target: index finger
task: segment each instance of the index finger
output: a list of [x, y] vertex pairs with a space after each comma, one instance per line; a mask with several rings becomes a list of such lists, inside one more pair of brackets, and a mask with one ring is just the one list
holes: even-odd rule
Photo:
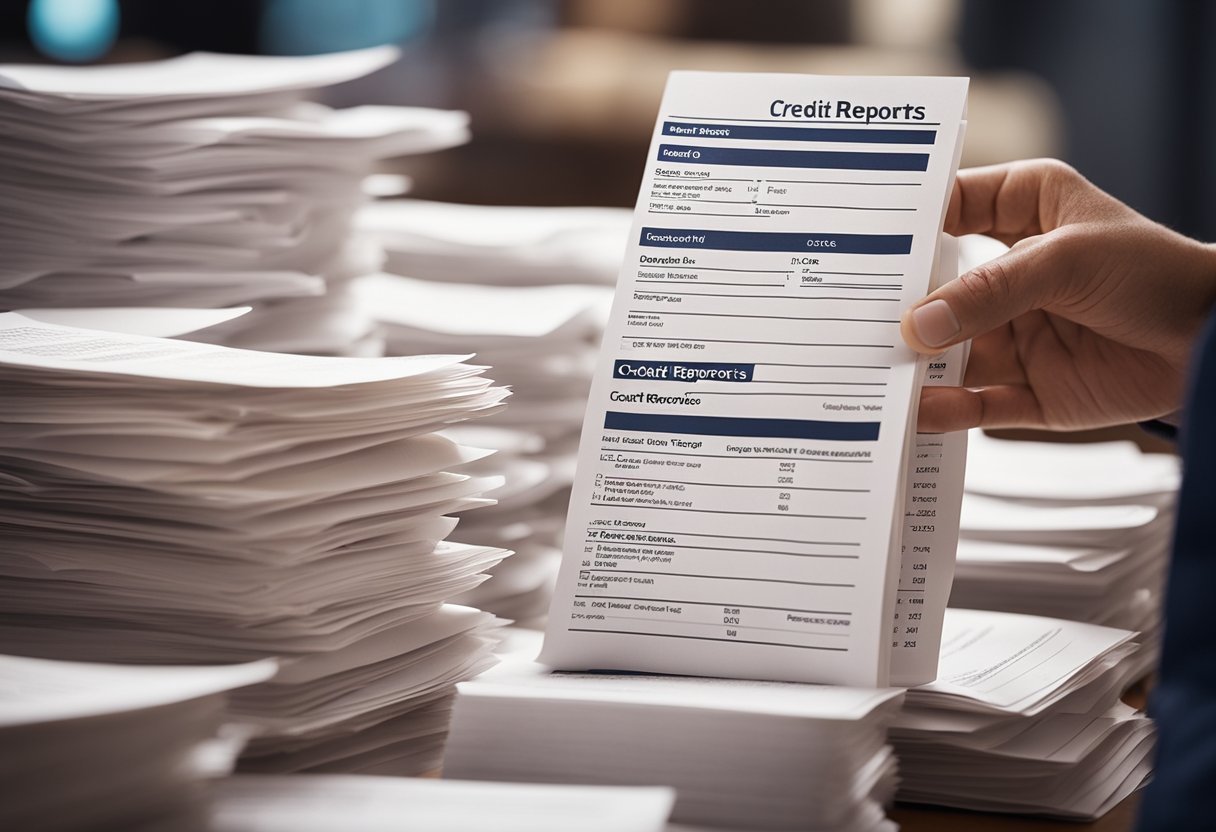
[[948, 207], [944, 230], [956, 236], [973, 233], [986, 234], [1010, 245], [1028, 237], [1045, 233], [1070, 222], [1079, 221], [1089, 215], [1088, 209], [1102, 194], [1070, 166], [1056, 160], [1037, 159], [969, 169], [959, 171]]

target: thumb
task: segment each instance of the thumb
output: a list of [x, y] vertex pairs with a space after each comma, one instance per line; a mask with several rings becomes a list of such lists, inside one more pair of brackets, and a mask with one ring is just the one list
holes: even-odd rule
[[903, 314], [901, 321], [901, 335], [910, 348], [918, 352], [936, 354], [953, 345], [986, 333], [1030, 311], [1048, 306], [1058, 298], [1063, 286], [1062, 277], [1071, 272], [1062, 262], [1058, 244], [1055, 251], [1048, 251], [1050, 234], [1028, 239], [1000, 257], [976, 267], [939, 288]]

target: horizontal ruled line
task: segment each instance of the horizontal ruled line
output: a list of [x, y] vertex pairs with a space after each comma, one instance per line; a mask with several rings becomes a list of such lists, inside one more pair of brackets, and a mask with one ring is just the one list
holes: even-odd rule
[[[752, 383], [763, 384], [786, 384], [820, 386], [826, 385], [833, 386], [878, 386], [883, 387], [887, 386], [887, 382], [856, 382], [834, 381], [810, 381], [767, 379], [752, 378]], [[706, 381], [712, 381], [711, 378]]]
[[[841, 546], [860, 546], [860, 542], [836, 541], [812, 541], [797, 539], [770, 538], [751, 536], [743, 536], [697, 532], [651, 530], [647, 529], [643, 533], [653, 535], [661, 535], [703, 537], [719, 539], [734, 539], [751, 541], [801, 543], [812, 545]], [[588, 528], [588, 532], [597, 531], [597, 529]]]
[[734, 607], [772, 611], [790, 612], [804, 614], [815, 614], [847, 616], [852, 615], [852, 611], [841, 611], [813, 610], [732, 603], [721, 603], [671, 599], [649, 598], [626, 596], [613, 596], [593, 594], [574, 594], [574, 598], [639, 601], [721, 607]]
[[731, 576], [691, 573], [680, 573], [652, 570], [626, 570], [611, 568], [607, 570], [601, 569], [579, 569], [580, 573], [585, 572], [592, 572], [597, 573], [654, 575], [666, 577], [685, 577], [699, 579], [741, 581], [763, 583], [774, 583], [801, 586], [810, 586], [840, 588], [855, 588], [856, 585], [851, 583], [817, 582], [746, 576]]
[[[875, 206], [865, 206], [822, 204], [801, 204], [774, 202], [763, 202], [748, 200], [730, 200], [706, 199], [696, 195], [652, 194], [650, 198], [656, 201], [683, 202], [694, 202], [706, 204], [741, 205], [754, 205], [758, 207], [788, 208], [900, 212], [914, 212], [919, 209], [913, 207]], [[671, 212], [651, 209], [650, 213], [674, 213], [695, 214], [698, 212], [684, 211]], [[727, 216], [754, 216], [751, 214], [721, 214]]]
[[663, 452], [650, 450], [635, 450], [618, 448], [601, 448], [600, 451], [611, 452], [622, 452], [635, 454], [668, 455], [691, 457], [718, 458], [727, 459], [759, 459], [791, 461], [846, 463], [871, 463], [870, 459], [845, 459], [793, 456], [750, 456], [701, 454], [667, 451]]
[[818, 342], [791, 342], [756, 340], [722, 339], [706, 339], [688, 338], [677, 336], [662, 337], [629, 335], [621, 335], [622, 339], [671, 342], [710, 343], [745, 344], [760, 345], [787, 346], [822, 347], [867, 348], [882, 348], [893, 349], [895, 345], [889, 344], [826, 343]]
[[747, 392], [725, 391], [697, 390], [695, 391], [685, 391], [685, 395], [715, 395], [738, 396], [780, 396], [803, 397], [813, 397], [839, 399], [866, 399], [885, 398], [885, 394], [847, 394], [777, 391], [753, 391]]
[[904, 273], [872, 273], [844, 271], [826, 271], [814, 270], [813, 274], [826, 274], [844, 276], [868, 276], [891, 277], [903, 277]]
[[869, 284], [847, 283], [808, 283], [804, 284], [798, 284], [800, 288], [824, 288], [839, 289], [843, 288], [852, 289], [874, 290], [897, 291], [902, 289], [902, 286], [898, 284]]
[[590, 505], [599, 507], [675, 511], [698, 513], [727, 514], [746, 516], [759, 516], [790, 517], [804, 519], [848, 520], [863, 521], [868, 518], [862, 516], [851, 516], [803, 514], [788, 512], [756, 512], [734, 511], [722, 509], [711, 510], [682, 507], [629, 504], [610, 502], [597, 502]]
[[[691, 281], [678, 281], [658, 279], [637, 279], [634, 283], [654, 283], [683, 286], [692, 285], [735, 286], [741, 286], [771, 288], [784, 287], [788, 285], [784, 283], [763, 283], [729, 282]], [[745, 297], [743, 294], [738, 296]]]
[[648, 209], [648, 213], [653, 214], [669, 215], [696, 216], [730, 217], [737, 218], [770, 218], [773, 215], [744, 213], [697, 212], [693, 211], [668, 211], [664, 210]]
[[616, 480], [627, 482], [642, 482], [666, 484], [675, 484], [722, 487], [755, 488], [767, 488], [771, 489], [826, 492], [851, 493], [869, 493], [871, 489], [820, 487], [800, 487], [781, 485], [747, 485], [741, 484], [668, 480], [639, 477], [624, 477], [612, 475], [603, 475], [605, 481]]
[[717, 117], [703, 116], [687, 116], [671, 114], [663, 117], [667, 120], [685, 120], [694, 121], [701, 120], [708, 121], [780, 123], [814, 123], [850, 125], [862, 130], [871, 125], [896, 125], [906, 127], [917, 128], [927, 126], [940, 126], [941, 122], [886, 120], [887, 121], [873, 120], [863, 122], [847, 120], [806, 119], [768, 117], [762, 118]]
[[[853, 555], [810, 553], [728, 547], [712, 547], [646, 542], [618, 541], [605, 541], [592, 538], [588, 538], [583, 542], [606, 545], [660, 547], [669, 547], [683, 550], [687, 549], [703, 551], [721, 551], [725, 552], [766, 554], [827, 559], [859, 559], [861, 555]], [[601, 554], [596, 552], [596, 557], [609, 558], [612, 553]]]
[[697, 266], [663, 265], [639, 263], [639, 268], [649, 268], [651, 267], [669, 270], [692, 271], [721, 271], [743, 273], [784, 274], [792, 274], [795, 270], [775, 270], [753, 269], [718, 267]]
[[710, 182], [714, 181], [735, 182], [752, 182], [756, 180], [745, 178], [725, 178], [703, 177], [677, 176], [654, 176], [655, 179], [682, 181], [705, 181]]
[[673, 638], [724, 642], [765, 646], [771, 646], [839, 652], [847, 652], [849, 648], [812, 645], [804, 645], [775, 642], [759, 641], [739, 639], [642, 632], [622, 630], [612, 630], [592, 628], [572, 628], [566, 628], [570, 632], [583, 632]]
[[630, 309], [626, 314], [658, 314], [676, 316], [713, 317], [789, 320], [823, 322], [867, 323], [886, 324], [898, 324], [899, 320], [889, 319], [872, 319], [826, 316], [765, 315], [757, 314], [727, 313], [681, 311]]
[[778, 179], [764, 179], [763, 182], [770, 182], [780, 184], [803, 184], [826, 185], [871, 186], [922, 186], [921, 182], [878, 182], [856, 181], [821, 180], [800, 180]]
[[[845, 638], [850, 636], [850, 632], [831, 632], [808, 630], [804, 630], [797, 627], [770, 627], [742, 624], [730, 625], [736, 627], [738, 631], [753, 631], [786, 633], [798, 635], [803, 635]], [[653, 624], [657, 622], [663, 622], [664, 619], [651, 617], [622, 615], [604, 613], [602, 617], [606, 620], [637, 621]], [[703, 622], [681, 621], [680, 624], [687, 626], [705, 626], [721, 629], [724, 625], [713, 622]]]
[[778, 207], [795, 208], [841, 210], [892, 212], [916, 212], [918, 208], [912, 207], [862, 206], [838, 205], [813, 204], [770, 203], [754, 203], [762, 207]]
[[[815, 302], [829, 300], [872, 302], [898, 302], [897, 298], [874, 298], [839, 296], [831, 296], [803, 297], [783, 295], [762, 295], [739, 293], [706, 293], [668, 290], [664, 294], [679, 295], [691, 297], [698, 297], [696, 296], [760, 299], [807, 301]], [[738, 284], [736, 285], [761, 286], [783, 286], [787, 284]], [[640, 282], [652, 282], [667, 283], [671, 281], [636, 281]], [[679, 283], [675, 285], [685, 285]]]
[[699, 202], [709, 204], [733, 204], [744, 205], [753, 204], [752, 200], [748, 199], [738, 200], [729, 200], [707, 199], [694, 195], [662, 194], [664, 195], [652, 196], [653, 199], [661, 201], [669, 201], [673, 202], [680, 201]]
[[766, 362], [756, 362], [756, 366], [792, 367], [801, 368], [837, 368], [860, 369], [872, 369], [887, 370], [891, 369], [891, 365], [836, 364], [818, 364], [796, 363]]

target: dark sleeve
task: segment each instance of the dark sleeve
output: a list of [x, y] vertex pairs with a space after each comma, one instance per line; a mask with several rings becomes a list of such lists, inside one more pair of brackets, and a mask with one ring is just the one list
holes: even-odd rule
[[1155, 775], [1146, 792], [1138, 827], [1141, 832], [1209, 828], [1216, 820], [1216, 317], [1209, 321], [1193, 362], [1191, 387], [1181, 429], [1179, 447], [1183, 461], [1183, 477], [1164, 610], [1164, 634], [1158, 679], [1149, 710], [1159, 729]]
[[1142, 429], [1158, 438], [1173, 442], [1178, 439], [1178, 426], [1169, 421], [1161, 419], [1154, 419], [1138, 423]]

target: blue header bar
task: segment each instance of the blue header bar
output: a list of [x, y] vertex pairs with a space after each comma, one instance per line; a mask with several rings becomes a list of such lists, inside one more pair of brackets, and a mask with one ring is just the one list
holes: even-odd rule
[[775, 419], [619, 412], [606, 411], [604, 428], [610, 430], [758, 438], [775, 438], [841, 441], [874, 441], [878, 439], [880, 422], [838, 422], [809, 420]]
[[928, 153], [888, 153], [874, 152], [775, 150], [693, 146], [660, 144], [657, 158], [659, 162], [698, 165], [715, 165], [786, 168], [926, 172], [929, 158]]
[[673, 381], [689, 384], [700, 380], [742, 383], [753, 381], [755, 364], [718, 363], [704, 362], [680, 362], [641, 360], [615, 360], [612, 377], [620, 379], [664, 381]]
[[801, 127], [719, 124], [704, 124], [685, 122], [664, 122], [662, 135], [703, 139], [707, 138], [792, 141], [872, 143], [933, 145], [936, 138], [936, 130], [833, 128], [805, 128]]
[[763, 232], [672, 229], [645, 227], [641, 229], [639, 245], [651, 247], [745, 251], [802, 252], [815, 252], [850, 254], [903, 255], [911, 253], [913, 235], [871, 234], [825, 234], [794, 232]]

